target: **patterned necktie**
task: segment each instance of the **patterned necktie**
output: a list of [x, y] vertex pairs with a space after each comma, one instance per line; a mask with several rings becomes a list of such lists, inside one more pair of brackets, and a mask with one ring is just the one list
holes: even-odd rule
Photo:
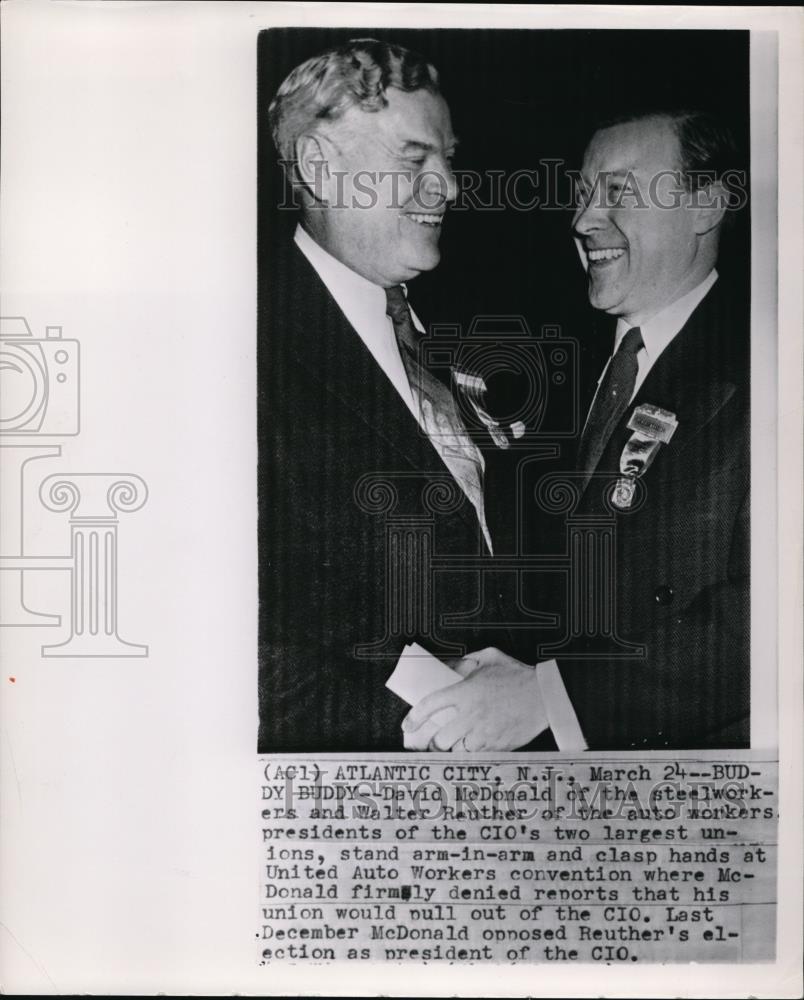
[[418, 357], [418, 342], [420, 335], [414, 325], [403, 289], [399, 285], [386, 289], [387, 315], [391, 318], [419, 420], [433, 446], [452, 475], [474, 507], [488, 547], [493, 551], [485, 517], [483, 491], [483, 479], [484, 465], [482, 455], [468, 434], [459, 414], [451, 392], [433, 374], [420, 364]]
[[637, 354], [644, 346], [640, 328], [635, 327], [628, 330], [610, 361], [599, 387], [582, 434], [577, 459], [577, 468], [588, 477], [592, 475], [616, 426], [628, 407], [634, 390], [638, 368]]

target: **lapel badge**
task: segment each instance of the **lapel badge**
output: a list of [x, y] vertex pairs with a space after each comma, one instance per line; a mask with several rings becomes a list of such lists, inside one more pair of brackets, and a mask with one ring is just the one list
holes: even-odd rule
[[678, 425], [677, 419], [674, 413], [649, 404], [642, 404], [636, 407], [627, 425], [628, 429], [649, 440], [667, 444], [671, 439]]
[[649, 404], [643, 404], [636, 407], [626, 427], [633, 432], [630, 438], [626, 443], [620, 458], [620, 476], [612, 489], [611, 502], [617, 509], [625, 510], [631, 507], [636, 490], [636, 482], [648, 469], [657, 455], [661, 445], [669, 443], [678, 425], [678, 421], [674, 413]]

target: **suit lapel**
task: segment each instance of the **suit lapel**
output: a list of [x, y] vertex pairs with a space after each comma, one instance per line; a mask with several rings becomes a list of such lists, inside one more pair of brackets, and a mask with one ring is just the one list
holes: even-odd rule
[[716, 285], [707, 295], [680, 331], [654, 364], [612, 436], [598, 465], [600, 471], [618, 470], [620, 454], [631, 434], [627, 424], [636, 407], [642, 404], [657, 406], [674, 413], [678, 421], [678, 427], [670, 443], [661, 447], [657, 462], [661, 461], [664, 449], [671, 449], [675, 455], [684, 450], [729, 401], [747, 375], [746, 339], [741, 332], [741, 326], [731, 321], [725, 295]]
[[[307, 259], [294, 244], [292, 267], [297, 288], [295, 309], [304, 319], [296, 325], [310, 331], [303, 342], [291, 344], [291, 352], [310, 378], [316, 381], [389, 447], [408, 466], [419, 473], [453, 478], [440, 456], [391, 382], [379, 366]], [[482, 536], [474, 508], [467, 500], [457, 511], [469, 525]]]

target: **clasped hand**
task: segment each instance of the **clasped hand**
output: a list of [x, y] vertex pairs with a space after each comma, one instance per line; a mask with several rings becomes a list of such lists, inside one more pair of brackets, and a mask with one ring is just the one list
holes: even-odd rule
[[[539, 686], [537, 668], [527, 665], [495, 648], [490, 647], [471, 654], [451, 665], [464, 679], [458, 683], [426, 696], [412, 708], [402, 723], [409, 748], [421, 750], [452, 750], [473, 752], [513, 750], [524, 746], [546, 729], [548, 724]], [[452, 708], [449, 718], [433, 736], [421, 745], [416, 745], [416, 733], [436, 712]]]

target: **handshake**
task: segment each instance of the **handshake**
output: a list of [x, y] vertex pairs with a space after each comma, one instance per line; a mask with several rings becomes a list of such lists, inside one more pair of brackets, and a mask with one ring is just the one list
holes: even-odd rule
[[388, 688], [413, 706], [402, 723], [405, 748], [414, 750], [482, 752], [516, 750], [526, 745], [542, 733], [549, 725], [540, 670], [544, 665], [533, 666], [527, 665], [495, 648], [485, 648], [446, 665], [416, 644], [405, 648], [397, 666], [387, 683]]

